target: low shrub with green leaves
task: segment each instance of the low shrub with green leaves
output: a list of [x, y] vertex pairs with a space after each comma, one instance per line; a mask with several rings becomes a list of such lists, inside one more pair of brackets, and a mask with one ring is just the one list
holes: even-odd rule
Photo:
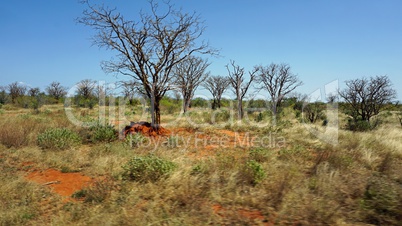
[[76, 133], [68, 129], [64, 128], [50, 128], [41, 133], [37, 136], [37, 140], [38, 146], [39, 146], [44, 149], [51, 149], [64, 150], [78, 145], [81, 143], [81, 139], [79, 135]]
[[131, 159], [124, 165], [121, 167], [124, 169], [123, 178], [129, 180], [139, 181], [143, 182], [148, 181], [156, 181], [161, 178], [167, 176], [177, 168], [176, 164], [172, 162], [153, 155], [149, 155], [145, 156], [137, 156]]
[[241, 171], [242, 181], [244, 181], [253, 185], [256, 185], [260, 183], [265, 179], [267, 175], [262, 166], [260, 163], [254, 160], [250, 160], [246, 162], [242, 170]]
[[89, 128], [89, 133], [90, 141], [95, 143], [96, 142], [109, 142], [114, 141], [118, 139], [118, 132], [112, 125], [106, 124], [102, 124], [98, 122], [99, 123], [97, 123]]

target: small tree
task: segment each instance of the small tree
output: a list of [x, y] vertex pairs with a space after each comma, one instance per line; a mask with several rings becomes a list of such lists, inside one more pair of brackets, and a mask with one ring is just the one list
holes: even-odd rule
[[86, 80], [81, 80], [77, 85], [77, 89], [76, 91], [78, 96], [82, 96], [85, 99], [89, 99], [95, 96], [95, 93], [94, 93], [97, 88], [97, 85], [95, 81], [88, 79], [84, 79]]
[[17, 83], [19, 82], [15, 82], [13, 83], [8, 85], [7, 90], [8, 88], [9, 94], [13, 103], [16, 103], [17, 98], [25, 95], [27, 90], [27, 87], [25, 85], [21, 84]]
[[96, 103], [96, 98], [97, 96], [95, 92], [98, 91], [98, 87], [96, 82], [92, 80], [88, 79], [84, 79], [77, 83], [76, 88], [77, 86], [76, 93], [76, 104], [83, 107], [88, 107], [92, 109]]
[[227, 89], [230, 82], [229, 81], [227, 77], [219, 76], [211, 76], [207, 78], [203, 84], [204, 89], [205, 88], [212, 94], [213, 98], [212, 109], [214, 110], [221, 107], [221, 103], [222, 95], [226, 89]]
[[6, 104], [8, 101], [8, 96], [7, 91], [6, 93], [7, 88], [3, 86], [0, 86], [0, 105]]
[[197, 89], [200, 84], [204, 82], [209, 75], [206, 71], [207, 67], [211, 64], [205, 60], [199, 57], [190, 56], [185, 60], [176, 65], [174, 72], [175, 78], [175, 85], [177, 85], [183, 97], [183, 112], [186, 113], [190, 105], [191, 99], [193, 98], [195, 90]]
[[60, 82], [55, 81], [46, 87], [46, 90], [47, 94], [58, 101], [62, 98], [67, 94], [66, 90], [68, 89], [62, 86], [61, 86]]
[[248, 81], [246, 81], [244, 75], [245, 73], [244, 68], [242, 68], [238, 65], [235, 64], [235, 61], [231, 60], [230, 62], [230, 66], [226, 65], [229, 77], [228, 78], [231, 86], [235, 95], [236, 95], [236, 99], [238, 104], [238, 118], [239, 120], [243, 119], [244, 114], [243, 107], [243, 99], [245, 96], [251, 84], [254, 80], [255, 79], [258, 68], [254, 68], [253, 72], [249, 72], [249, 77]]
[[273, 63], [268, 66], [257, 66], [258, 72], [258, 76], [257, 81], [261, 84], [260, 88], [267, 90], [271, 98], [271, 105], [272, 111], [275, 120], [277, 113], [279, 108], [284, 98], [290, 93], [303, 84], [298, 78], [298, 76], [292, 73], [290, 69], [291, 69], [289, 65], [285, 64], [275, 64]]
[[345, 82], [347, 87], [343, 90], [338, 93], [344, 99], [347, 104], [348, 110], [347, 114], [351, 116], [355, 122], [361, 121], [365, 121], [369, 123], [371, 118], [379, 113], [382, 108], [388, 103], [392, 101], [396, 96], [396, 91], [392, 87], [391, 82], [387, 76], [378, 76], [374, 77], [349, 80]]
[[133, 81], [122, 81], [120, 82], [120, 86], [122, 89], [122, 93], [125, 99], [128, 99], [130, 105], [133, 105], [134, 101], [135, 94], [138, 92], [138, 84], [137, 84]]
[[316, 102], [314, 103], [309, 103], [309, 104], [304, 106], [303, 110], [303, 114], [309, 122], [314, 123], [319, 119], [321, 119], [326, 116], [325, 115], [324, 113], [325, 107], [324, 103]]
[[36, 87], [37, 88], [30, 88], [28, 91], [28, 95], [31, 97], [37, 97], [40, 93], [40, 88]]

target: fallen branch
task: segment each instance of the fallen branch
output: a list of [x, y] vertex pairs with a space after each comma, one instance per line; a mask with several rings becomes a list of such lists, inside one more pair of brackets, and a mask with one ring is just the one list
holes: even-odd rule
[[51, 182], [47, 182], [41, 185], [47, 185], [56, 184], [60, 184], [60, 181], [49, 181]]

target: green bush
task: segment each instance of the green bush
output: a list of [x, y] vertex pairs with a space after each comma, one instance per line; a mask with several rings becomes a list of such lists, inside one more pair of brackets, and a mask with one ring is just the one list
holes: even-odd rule
[[107, 125], [103, 125], [99, 122], [89, 128], [89, 137], [90, 141], [95, 143], [98, 142], [110, 142], [114, 141], [118, 139], [118, 131], [111, 125], [105, 124]]
[[242, 170], [241, 174], [243, 177], [243, 181], [245, 181], [253, 185], [256, 185], [262, 182], [266, 177], [267, 176], [261, 164], [254, 160], [250, 160], [246, 162], [246, 163], [243, 170]]
[[369, 121], [361, 120], [355, 120], [349, 119], [347, 125], [347, 129], [353, 131], [360, 131], [360, 132], [372, 130], [376, 128], [379, 124], [379, 121], [375, 121], [371, 123]]
[[41, 133], [37, 136], [37, 140], [38, 146], [39, 146], [44, 149], [51, 149], [64, 150], [75, 146], [81, 143], [81, 139], [78, 134], [72, 131], [65, 128], [51, 128], [46, 130], [44, 131], [46, 132]]
[[128, 161], [125, 165], [121, 166], [124, 170], [123, 177], [124, 179], [144, 182], [149, 181], [156, 181], [161, 178], [168, 176], [171, 172], [175, 170], [177, 166], [176, 164], [170, 161], [157, 157], [153, 155], [149, 155], [145, 156], [137, 156]]

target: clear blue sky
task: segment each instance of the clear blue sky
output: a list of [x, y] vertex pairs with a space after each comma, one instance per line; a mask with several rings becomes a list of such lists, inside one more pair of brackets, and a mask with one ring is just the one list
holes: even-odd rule
[[[402, 100], [402, 1], [398, 0], [377, 1], [367, 0], [340, 1], [304, 0], [279, 0], [275, 1], [265, 0], [205, 0], [201, 1], [171, 0], [178, 7], [182, 7], [184, 11], [200, 13], [208, 29], [202, 38], [209, 41], [212, 46], [221, 50], [221, 58], [211, 58], [212, 64], [209, 69], [213, 75], [226, 75], [225, 65], [232, 59], [249, 71], [256, 64], [287, 63], [305, 84], [296, 91], [308, 94], [335, 80], [339, 80], [341, 87], [347, 79], [383, 75], [388, 75], [398, 93], [398, 99]], [[80, 80], [87, 78], [112, 82], [128, 78], [122, 77], [116, 78], [103, 72], [100, 67], [100, 62], [111, 58], [115, 53], [92, 46], [90, 38], [93, 32], [90, 28], [76, 23], [75, 19], [80, 16], [85, 7], [76, 0], [65, 0], [61, 1], [51, 0], [3, 0], [0, 6], [0, 85], [6, 85], [16, 81], [23, 82], [31, 86], [43, 89], [53, 81], [59, 81], [65, 86], [70, 87]], [[146, 0], [94, 1], [93, 3], [105, 2], [106, 5], [116, 6], [128, 18], [136, 18], [140, 9], [149, 10], [149, 5]]]

